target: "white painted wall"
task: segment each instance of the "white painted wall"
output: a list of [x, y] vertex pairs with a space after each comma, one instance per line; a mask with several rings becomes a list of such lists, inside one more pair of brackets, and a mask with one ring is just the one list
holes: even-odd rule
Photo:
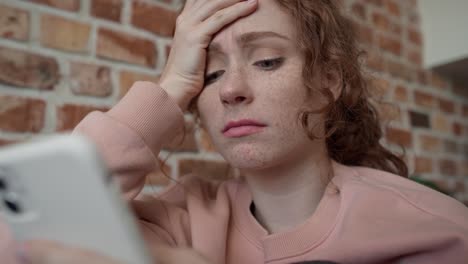
[[419, 0], [418, 2], [421, 18], [421, 25], [424, 47], [424, 66], [430, 68], [465, 58], [468, 58], [468, 0]]

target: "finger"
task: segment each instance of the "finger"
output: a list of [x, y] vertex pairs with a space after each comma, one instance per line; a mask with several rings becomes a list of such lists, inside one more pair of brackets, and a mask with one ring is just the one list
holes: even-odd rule
[[244, 2], [247, 0], [219, 0], [217, 1], [210, 1], [202, 3], [203, 4], [195, 9], [194, 10], [192, 16], [195, 21], [200, 22], [204, 21], [205, 20], [220, 10], [224, 9], [233, 5], [240, 2]]
[[200, 33], [205, 36], [211, 36], [221, 30], [222, 28], [240, 18], [248, 15], [255, 11], [257, 7], [257, 0], [249, 0], [247, 1], [243, 1], [229, 7], [216, 12], [216, 13], [204, 21], [201, 25], [199, 30], [201, 31]]
[[183, 1], [184, 3], [182, 5], [183, 7], [181, 12], [185, 12], [183, 11], [190, 9], [194, 4], [195, 0], [187, 0]]
[[[202, 5], [206, 2], [207, 0], [190, 0], [186, 0], [185, 9], [183, 10], [191, 14], [189, 16]], [[212, 1], [214, 0], [209, 0], [208, 1]]]

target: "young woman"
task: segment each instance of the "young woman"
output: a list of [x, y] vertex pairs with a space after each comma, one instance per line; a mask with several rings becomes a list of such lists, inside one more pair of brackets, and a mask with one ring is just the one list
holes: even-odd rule
[[[93, 112], [77, 126], [75, 133], [83, 133], [96, 143], [141, 221], [141, 227], [150, 249], [156, 252], [161, 245], [173, 249], [156, 255], [174, 263], [287, 263], [322, 260], [344, 263], [466, 263], [468, 259], [468, 210], [457, 201], [405, 179], [408, 170], [403, 162], [380, 145], [381, 131], [375, 109], [369, 104], [365, 84], [358, 65], [358, 52], [348, 23], [331, 0], [216, 0], [188, 0], [178, 20], [172, 51], [159, 83], [137, 82], [123, 99], [107, 113]], [[183, 126], [183, 113], [192, 101], [199, 117], [218, 150], [231, 166], [240, 170], [244, 177], [215, 184], [203, 180], [203, 175], [186, 175], [181, 181], [153, 199], [134, 199], [141, 190], [147, 173], [152, 171], [161, 145], [169, 140]], [[78, 250], [43, 242], [33, 242], [26, 245], [23, 255], [33, 263], [55, 263], [53, 258], [72, 263], [88, 258], [87, 263], [112, 263], [104, 258]], [[173, 248], [192, 248], [178, 253]]]

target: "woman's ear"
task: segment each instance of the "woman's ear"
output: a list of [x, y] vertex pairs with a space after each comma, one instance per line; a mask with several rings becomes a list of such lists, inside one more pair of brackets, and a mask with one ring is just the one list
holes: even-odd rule
[[329, 89], [332, 93], [335, 101], [338, 99], [342, 92], [343, 85], [341, 69], [340, 71], [338, 67], [334, 67], [323, 73], [325, 74], [324, 75], [322, 79], [322, 87], [326, 89]]

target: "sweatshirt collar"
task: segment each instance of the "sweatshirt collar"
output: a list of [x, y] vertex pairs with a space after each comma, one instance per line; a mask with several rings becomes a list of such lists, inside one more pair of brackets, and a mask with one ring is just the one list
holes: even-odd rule
[[334, 228], [340, 208], [341, 198], [339, 191], [342, 184], [342, 177], [355, 171], [345, 166], [333, 161], [333, 168], [334, 176], [328, 185], [324, 195], [321, 200], [314, 214], [303, 223], [285, 232], [270, 234], [261, 226], [252, 214], [250, 210], [250, 206], [252, 202], [252, 195], [245, 181], [240, 182], [235, 196], [234, 211], [234, 223], [245, 238], [265, 253], [265, 261], [270, 261], [300, 255], [309, 251], [321, 244], [330, 234]]

